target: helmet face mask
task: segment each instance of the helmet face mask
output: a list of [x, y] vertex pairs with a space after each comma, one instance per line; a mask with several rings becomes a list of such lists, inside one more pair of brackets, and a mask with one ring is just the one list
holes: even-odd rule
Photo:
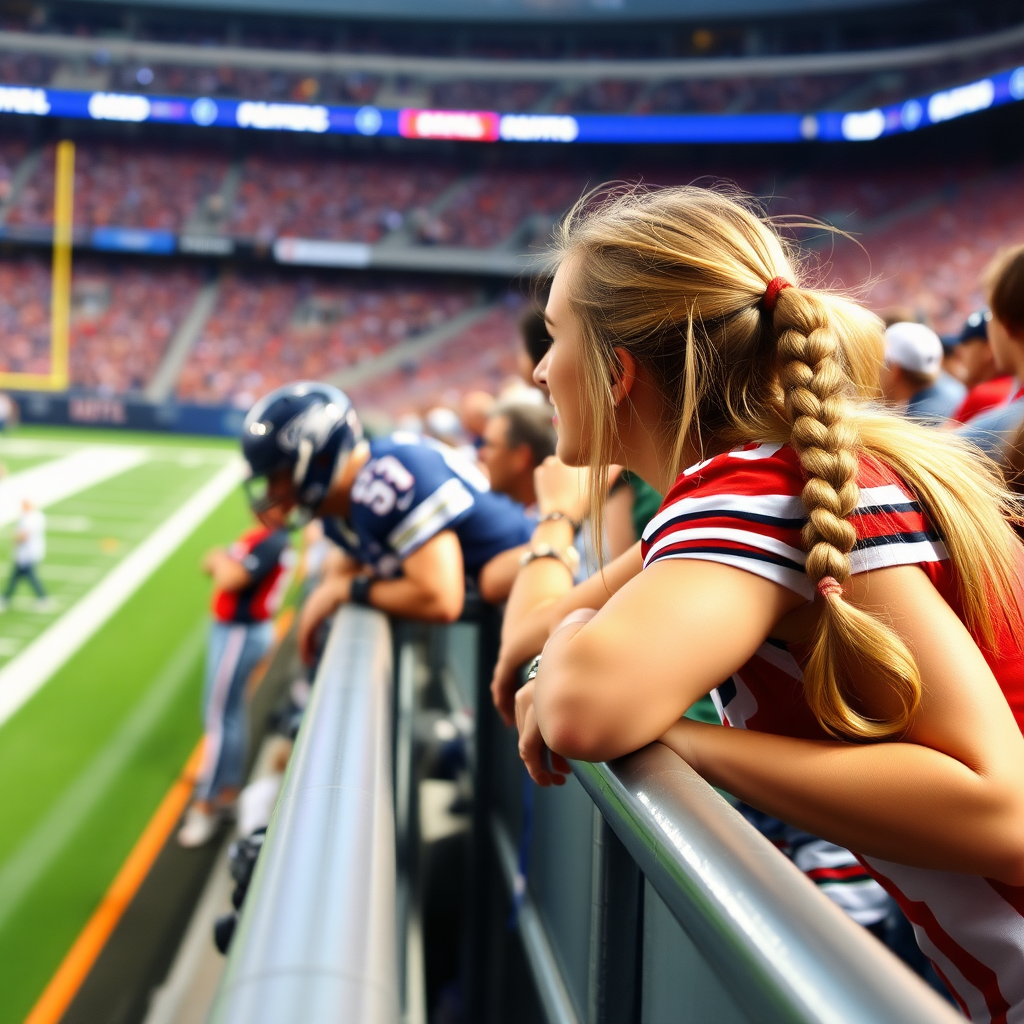
[[251, 470], [246, 489], [252, 509], [260, 518], [275, 506], [308, 523], [328, 493], [337, 472], [362, 438], [361, 425], [348, 397], [334, 386], [314, 382], [298, 382], [280, 387], [256, 403], [246, 417], [242, 434], [242, 450]]

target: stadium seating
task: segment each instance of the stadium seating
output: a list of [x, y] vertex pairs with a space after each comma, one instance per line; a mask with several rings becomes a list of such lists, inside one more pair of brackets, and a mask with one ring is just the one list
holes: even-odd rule
[[[71, 387], [107, 395], [141, 391], [154, 375], [173, 333], [190, 310], [203, 279], [199, 268], [185, 264], [155, 267], [135, 266], [116, 260], [86, 258], [75, 261], [73, 278], [70, 365]], [[50, 269], [47, 261], [34, 254], [0, 260], [0, 329], [6, 341], [0, 348], [0, 372], [50, 373]]]
[[528, 227], [527, 218], [540, 218], [541, 235], [546, 239], [550, 224], [578, 198], [588, 182], [584, 174], [551, 170], [542, 171], [502, 169], [487, 171], [475, 176], [463, 191], [452, 200], [437, 220], [431, 221], [432, 235], [421, 232], [421, 240], [449, 245], [486, 248], [503, 243], [520, 227]]
[[494, 394], [516, 371], [516, 357], [521, 343], [518, 331], [518, 321], [526, 301], [513, 294], [482, 318], [429, 354], [353, 390], [352, 396], [358, 407], [396, 417], [407, 412], [423, 412], [438, 404], [456, 403], [460, 394], [473, 390], [484, 390]]
[[[228, 165], [226, 158], [215, 151], [197, 151], [113, 144], [82, 143], [76, 146], [74, 218], [76, 227], [126, 226], [179, 232], [203, 200], [218, 189]], [[49, 146], [37, 171], [22, 190], [7, 221], [14, 225], [43, 226], [53, 222], [54, 150]]]
[[260, 394], [290, 380], [323, 378], [442, 323], [471, 305], [472, 290], [441, 287], [430, 283], [363, 281], [339, 284], [336, 279], [311, 275], [294, 276], [264, 270], [232, 274], [222, 285], [219, 301], [180, 378], [177, 394], [184, 400], [211, 403], [232, 403], [245, 408]]
[[433, 201], [456, 178], [456, 171], [443, 165], [411, 164], [407, 161], [298, 159], [281, 156], [251, 156], [245, 162], [243, 179], [228, 221], [228, 233], [270, 241], [278, 235], [375, 242], [390, 230], [402, 226], [406, 214]]
[[17, 258], [0, 260], [0, 331], [5, 341], [0, 347], [0, 371], [7, 372], [48, 374], [50, 370], [49, 268], [37, 257], [25, 256]]
[[73, 386], [104, 394], [118, 394], [141, 391], [151, 380], [176, 329], [191, 309], [202, 282], [200, 268], [184, 264], [159, 268], [139, 267], [117, 262], [86, 260], [77, 265], [74, 282], [71, 352], [71, 377]]

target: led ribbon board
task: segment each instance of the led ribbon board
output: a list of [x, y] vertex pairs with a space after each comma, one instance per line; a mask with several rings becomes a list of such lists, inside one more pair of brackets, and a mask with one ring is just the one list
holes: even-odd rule
[[1024, 99], [1024, 66], [977, 81], [883, 107], [851, 112], [714, 114], [592, 114], [564, 115], [455, 110], [396, 109], [164, 96], [35, 88], [0, 84], [0, 113], [109, 121], [185, 124], [207, 127], [484, 142], [733, 143], [823, 141], [864, 141], [904, 133]]

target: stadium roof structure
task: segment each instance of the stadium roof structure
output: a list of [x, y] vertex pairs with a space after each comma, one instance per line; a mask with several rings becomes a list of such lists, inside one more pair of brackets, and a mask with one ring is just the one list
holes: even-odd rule
[[[774, 14], [795, 15], [887, 7], [905, 7], [925, 0], [435, 0], [425, 5], [419, 0], [290, 0], [286, 3], [281, 0], [131, 0], [134, 7], [174, 8], [276, 15], [307, 15], [375, 19], [389, 18], [420, 21], [555, 23], [582, 22], [686, 21], [703, 18], [728, 19], [754, 16], [760, 18]], [[124, 6], [123, 0], [99, 0], [103, 2]]]

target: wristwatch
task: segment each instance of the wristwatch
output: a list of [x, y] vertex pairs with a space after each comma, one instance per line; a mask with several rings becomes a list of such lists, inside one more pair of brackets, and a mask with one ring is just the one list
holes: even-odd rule
[[576, 549], [571, 547], [561, 551], [547, 544], [539, 544], [524, 553], [520, 558], [520, 566], [524, 567], [536, 560], [544, 558], [555, 559], [564, 565], [574, 577], [579, 566], [580, 557]]
[[563, 520], [569, 523], [573, 529], [574, 533], [578, 533], [582, 524], [573, 519], [566, 513], [562, 511], [556, 510], [541, 515], [537, 521], [538, 525], [547, 522]]

